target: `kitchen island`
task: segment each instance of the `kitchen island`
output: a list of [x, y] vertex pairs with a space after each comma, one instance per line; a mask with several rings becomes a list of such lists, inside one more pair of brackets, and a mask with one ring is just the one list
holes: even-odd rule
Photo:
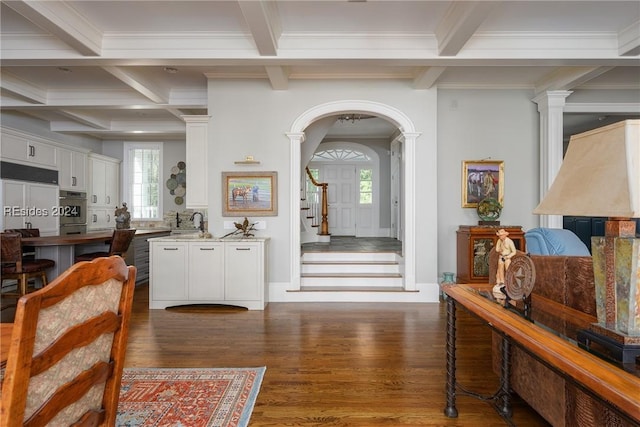
[[[28, 246], [35, 247], [36, 253], [36, 257], [50, 259], [54, 260], [56, 264], [52, 269], [47, 270], [47, 277], [50, 282], [57, 277], [72, 265], [74, 264], [75, 256], [84, 253], [96, 251], [108, 251], [109, 245], [113, 234], [113, 230], [107, 230], [74, 235], [46, 236], [22, 238], [22, 246]], [[170, 229], [154, 229], [152, 230], [137, 230], [134, 240], [141, 238], [145, 240], [152, 237], [166, 236], [170, 233]], [[132, 260], [128, 260], [128, 264], [135, 265]]]
[[251, 310], [263, 310], [268, 303], [268, 238], [201, 238], [197, 234], [175, 235], [150, 239], [150, 276], [149, 309], [162, 309], [173, 306], [197, 304], [224, 304], [245, 307]]

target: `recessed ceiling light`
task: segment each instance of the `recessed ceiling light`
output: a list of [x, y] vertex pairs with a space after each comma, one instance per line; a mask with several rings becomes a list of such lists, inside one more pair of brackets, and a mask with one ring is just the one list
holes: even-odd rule
[[164, 67], [164, 71], [171, 74], [174, 74], [178, 72], [178, 69], [173, 67]]

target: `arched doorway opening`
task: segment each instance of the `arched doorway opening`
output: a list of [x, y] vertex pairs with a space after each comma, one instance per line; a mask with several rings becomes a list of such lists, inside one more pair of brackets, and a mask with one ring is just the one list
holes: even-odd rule
[[[399, 157], [401, 162], [401, 183], [400, 196], [402, 207], [402, 230], [404, 273], [404, 289], [410, 291], [416, 290], [415, 264], [415, 210], [414, 206], [415, 196], [415, 145], [418, 135], [412, 121], [400, 110], [385, 104], [363, 100], [344, 100], [322, 104], [311, 108], [303, 113], [296, 119], [287, 135], [290, 140], [290, 165], [291, 223], [290, 236], [291, 252], [293, 260], [300, 259], [300, 224], [298, 220], [300, 213], [300, 199], [294, 196], [300, 193], [302, 183], [301, 176], [301, 147], [305, 140], [305, 131], [310, 124], [327, 117], [344, 113], [353, 113], [374, 115], [393, 123], [398, 129], [398, 135], [394, 142], [399, 142], [401, 153]], [[300, 262], [291, 262], [290, 290], [300, 290]]]
[[316, 171], [319, 181], [329, 183], [328, 191], [329, 199], [329, 216], [332, 220], [329, 224], [329, 233], [334, 236], [376, 237], [381, 236], [380, 225], [380, 209], [383, 209], [390, 204], [381, 205], [380, 183], [381, 179], [380, 168], [380, 156], [371, 148], [362, 144], [346, 141], [323, 142], [319, 146], [308, 165], [312, 173]]

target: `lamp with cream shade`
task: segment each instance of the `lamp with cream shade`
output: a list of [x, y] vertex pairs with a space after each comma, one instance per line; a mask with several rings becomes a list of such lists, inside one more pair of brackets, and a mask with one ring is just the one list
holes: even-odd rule
[[608, 217], [605, 226], [605, 236], [592, 237], [592, 253], [596, 291], [597, 322], [587, 333], [587, 339], [600, 340], [599, 344], [607, 346], [615, 358], [622, 361], [630, 361], [640, 353], [640, 239], [636, 238], [636, 222], [632, 218], [640, 218], [640, 120], [626, 120], [572, 136], [560, 170], [546, 196], [533, 212], [537, 214], [594, 217]]

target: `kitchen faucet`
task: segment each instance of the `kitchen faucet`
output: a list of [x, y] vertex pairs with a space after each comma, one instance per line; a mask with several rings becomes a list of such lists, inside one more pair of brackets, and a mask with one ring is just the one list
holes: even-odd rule
[[180, 227], [180, 223], [183, 221], [181, 220], [178, 212], [176, 212], [176, 228], [179, 228]]
[[202, 213], [197, 211], [193, 213], [190, 219], [192, 221], [195, 223], [195, 219], [196, 215], [199, 215], [200, 216], [199, 225], [198, 227], [201, 232], [204, 232], [205, 231], [204, 226], [204, 217]]

